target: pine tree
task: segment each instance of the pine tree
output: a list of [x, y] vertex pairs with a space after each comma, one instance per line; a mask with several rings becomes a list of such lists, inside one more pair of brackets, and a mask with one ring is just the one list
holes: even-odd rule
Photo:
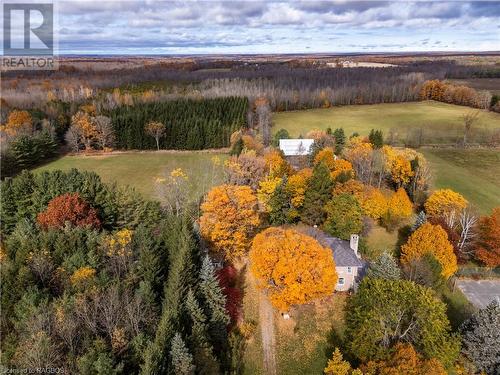
[[343, 128], [338, 128], [334, 130], [333, 135], [335, 139], [335, 152], [338, 156], [339, 155], [341, 154], [345, 145], [346, 139], [345, 133]]
[[208, 330], [209, 329], [206, 316], [198, 302], [192, 290], [189, 290], [186, 299], [186, 309], [190, 317], [192, 325], [190, 339], [192, 350], [194, 354], [194, 362], [199, 371], [200, 374], [215, 375], [220, 373], [219, 365], [213, 353], [213, 348], [210, 342]]
[[170, 355], [172, 359], [172, 373], [176, 375], [194, 375], [195, 369], [193, 362], [193, 358], [186, 346], [180, 334], [177, 332], [174, 336], [172, 340]]
[[227, 337], [227, 326], [230, 320], [225, 307], [226, 305], [226, 298], [221, 289], [216, 273], [214, 265], [207, 255], [203, 260], [200, 275], [199, 289], [204, 300], [207, 313], [209, 320], [210, 334], [216, 344], [217, 344], [215, 349], [221, 354], [225, 348]]
[[189, 226], [185, 218], [178, 218], [177, 220], [171, 219], [172, 223], [166, 231], [168, 238], [168, 245], [170, 252], [170, 262], [171, 266], [165, 288], [162, 312], [154, 340], [146, 350], [145, 355], [144, 364], [142, 370], [142, 374], [162, 374], [167, 372], [168, 363], [170, 362], [168, 350], [169, 343], [173, 337], [173, 333], [178, 330], [183, 326], [182, 321], [184, 317], [182, 313], [183, 301], [187, 292], [193, 285], [194, 281], [192, 276], [195, 271], [196, 247], [191, 234]]
[[239, 138], [234, 144], [231, 149], [230, 154], [231, 155], [235, 156], [239, 156], [243, 150], [244, 147], [244, 143], [242, 138]]
[[303, 208], [301, 215], [301, 220], [310, 225], [318, 225], [322, 224], [326, 217], [326, 212], [324, 211], [324, 207], [331, 197], [331, 193], [333, 185], [329, 169], [323, 161], [314, 167], [312, 176], [308, 183], [306, 192], [305, 193]]
[[289, 223], [291, 220], [291, 212], [292, 208], [291, 201], [291, 196], [286, 188], [287, 184], [287, 179], [285, 175], [280, 184], [276, 188], [272, 194], [269, 200], [268, 204], [270, 208], [269, 217], [269, 221], [271, 225], [275, 225], [277, 226]]
[[488, 306], [475, 313], [471, 318], [464, 322], [461, 328], [462, 342], [462, 351], [475, 365], [478, 371], [490, 374], [500, 374], [500, 305], [498, 301], [492, 301]]
[[369, 140], [375, 149], [378, 149], [382, 147], [383, 145], [383, 134], [381, 130], [377, 130], [371, 129], [370, 133], [369, 134]]
[[370, 263], [369, 267], [367, 271], [367, 276], [374, 278], [378, 278], [390, 280], [397, 280], [401, 278], [401, 271], [394, 257], [387, 253], [388, 252], [383, 252], [374, 262]]

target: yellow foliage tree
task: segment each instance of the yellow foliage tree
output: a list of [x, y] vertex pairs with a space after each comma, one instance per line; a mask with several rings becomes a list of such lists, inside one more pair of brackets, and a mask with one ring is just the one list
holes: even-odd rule
[[453, 247], [448, 240], [448, 236], [445, 230], [439, 225], [434, 225], [429, 223], [425, 223], [418, 228], [409, 238], [406, 244], [401, 247], [401, 259], [402, 263], [409, 264], [411, 261], [419, 259], [426, 255], [432, 255], [440, 264], [442, 269], [441, 274], [447, 279], [457, 271], [457, 260], [453, 251]]
[[354, 195], [358, 198], [362, 195], [364, 188], [365, 188], [362, 182], [361, 182], [357, 180], [351, 179], [343, 183], [337, 183], [334, 188], [333, 191], [333, 195], [339, 195], [345, 193], [349, 194]]
[[266, 153], [264, 156], [266, 162], [266, 166], [269, 171], [270, 177], [282, 177], [286, 175], [292, 174], [293, 170], [282, 154], [282, 153], [275, 149], [271, 151]]
[[256, 236], [253, 241], [250, 253], [251, 271], [258, 281], [261, 287], [268, 290], [272, 304], [279, 309], [286, 311], [291, 305], [307, 303], [317, 298], [329, 295], [333, 293], [337, 278], [333, 257], [331, 249], [323, 247], [312, 237], [302, 234], [294, 230], [277, 227], [273, 227], [265, 230]]
[[325, 147], [317, 153], [314, 159], [314, 165], [324, 162], [331, 172], [334, 169], [335, 165], [334, 166], [335, 160], [335, 156], [333, 148], [329, 147]]
[[366, 186], [362, 194], [358, 199], [363, 210], [365, 215], [374, 219], [379, 219], [387, 212], [388, 206], [388, 201], [385, 195], [378, 189], [370, 186]]
[[73, 272], [70, 278], [70, 281], [73, 286], [78, 286], [83, 284], [87, 282], [92, 279], [95, 275], [96, 274], [96, 270], [90, 267], [82, 267]]
[[92, 141], [97, 137], [98, 133], [96, 125], [93, 119], [88, 112], [80, 111], [71, 117], [71, 125], [76, 127], [79, 131], [83, 139], [86, 149], [90, 150]]
[[258, 202], [250, 187], [246, 186], [221, 185], [213, 188], [208, 194], [204, 202], [201, 207], [203, 213], [200, 219], [200, 226], [202, 235], [210, 242], [215, 250], [220, 252], [224, 252], [226, 259], [233, 260], [244, 255], [250, 246], [250, 240], [255, 230], [260, 225], [260, 220], [258, 212]]
[[433, 192], [427, 200], [424, 205], [426, 212], [429, 216], [444, 216], [453, 212], [457, 214], [459, 213], [467, 206], [468, 202], [463, 196], [456, 192], [450, 189], [441, 189]]
[[312, 175], [312, 170], [309, 168], [304, 168], [288, 178], [287, 189], [291, 196], [291, 202], [294, 208], [301, 208], [304, 202], [304, 197], [308, 182]]
[[343, 356], [339, 349], [340, 348], [335, 348], [334, 353], [333, 351], [332, 359], [328, 359], [327, 366], [324, 370], [324, 374], [329, 375], [348, 375], [352, 369], [350, 363], [344, 360], [343, 361]]
[[414, 174], [411, 167], [410, 161], [405, 158], [401, 155], [397, 155], [392, 161], [390, 171], [392, 179], [398, 188], [405, 185], [409, 183], [411, 178]]
[[342, 173], [350, 173], [353, 178], [354, 176], [354, 172], [352, 164], [348, 161], [343, 159], [336, 159], [333, 163], [333, 167], [331, 171], [331, 175], [333, 180], [334, 180]]
[[259, 188], [257, 192], [257, 197], [260, 203], [265, 211], [269, 211], [270, 208], [268, 204], [269, 200], [274, 192], [276, 188], [281, 182], [283, 178], [277, 177], [269, 177], [259, 183]]
[[403, 188], [399, 188], [390, 198], [388, 202], [388, 208], [387, 213], [389, 217], [393, 220], [400, 220], [409, 217], [412, 213], [413, 206], [406, 192]]

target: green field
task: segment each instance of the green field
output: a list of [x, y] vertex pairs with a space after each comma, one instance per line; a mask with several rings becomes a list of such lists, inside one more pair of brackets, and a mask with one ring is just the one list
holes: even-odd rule
[[[399, 103], [368, 105], [357, 105], [338, 107], [326, 109], [316, 109], [299, 111], [281, 112], [273, 114], [274, 132], [282, 128], [287, 129], [292, 137], [305, 136], [308, 131], [315, 129], [325, 130], [329, 127], [333, 129], [343, 127], [347, 135], [357, 132], [362, 135], [368, 135], [371, 129], [379, 129], [383, 131], [386, 139], [392, 131], [396, 143], [413, 142], [417, 139], [421, 139], [422, 143], [454, 143], [461, 138], [463, 131], [462, 115], [473, 110], [472, 108], [430, 101], [423, 102]], [[500, 129], [500, 114], [492, 112], [482, 111], [472, 129], [474, 141], [487, 142], [493, 129]]]
[[211, 185], [220, 183], [222, 179], [222, 167], [214, 165], [212, 158], [218, 157], [221, 164], [226, 155], [207, 152], [189, 152], [175, 151], [173, 152], [142, 152], [118, 153], [110, 155], [92, 156], [66, 156], [36, 169], [36, 171], [54, 170], [58, 169], [67, 170], [74, 168], [84, 170], [93, 171], [100, 175], [104, 182], [115, 182], [119, 185], [130, 185], [146, 197], [155, 198], [155, 182], [157, 177], [163, 177], [174, 169], [181, 168], [188, 175], [193, 196], [203, 194]]
[[430, 163], [433, 179], [433, 188], [450, 188], [462, 194], [484, 214], [490, 212], [493, 207], [500, 206], [500, 150], [472, 150], [450, 149], [421, 149], [420, 152], [422, 152]]

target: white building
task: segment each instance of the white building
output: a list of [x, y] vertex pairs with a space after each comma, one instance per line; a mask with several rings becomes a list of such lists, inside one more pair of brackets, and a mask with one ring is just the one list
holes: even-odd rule
[[314, 139], [279, 139], [279, 148], [283, 152], [285, 156], [300, 156], [309, 155], [311, 147], [314, 143]]

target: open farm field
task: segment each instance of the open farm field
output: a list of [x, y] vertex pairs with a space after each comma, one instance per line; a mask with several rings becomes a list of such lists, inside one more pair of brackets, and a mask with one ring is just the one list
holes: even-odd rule
[[222, 165], [225, 155], [217, 153], [203, 152], [132, 152], [98, 156], [66, 156], [36, 169], [36, 171], [67, 170], [74, 168], [96, 172], [106, 182], [115, 182], [119, 185], [130, 185], [146, 197], [155, 199], [155, 182], [158, 177], [163, 177], [174, 169], [181, 168], [186, 174], [190, 180], [191, 192], [194, 196], [202, 194], [213, 185], [221, 183], [222, 179]]
[[[463, 123], [462, 116], [472, 110], [471, 108], [431, 101], [405, 103], [366, 105], [357, 105], [329, 108], [275, 113], [273, 117], [274, 131], [286, 128], [292, 137], [305, 136], [308, 131], [315, 129], [325, 130], [329, 127], [333, 129], [343, 127], [347, 135], [357, 132], [362, 135], [368, 135], [371, 129], [378, 129], [382, 130], [386, 139], [392, 135], [394, 141], [399, 144], [420, 142], [424, 144], [445, 143], [454, 143], [463, 136]], [[473, 127], [473, 141], [480, 142], [487, 142], [494, 131], [500, 130], [500, 114], [482, 111]]]

